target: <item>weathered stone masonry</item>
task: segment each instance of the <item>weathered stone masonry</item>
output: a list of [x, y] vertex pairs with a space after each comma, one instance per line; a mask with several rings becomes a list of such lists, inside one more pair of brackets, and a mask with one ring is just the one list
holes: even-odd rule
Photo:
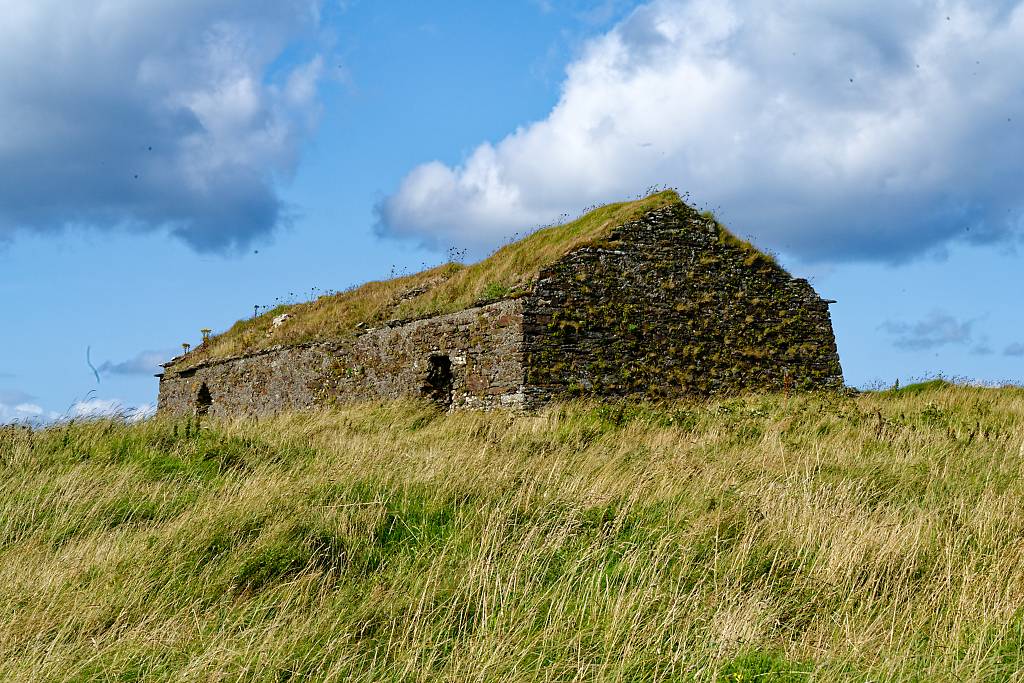
[[[158, 409], [162, 413], [189, 414], [199, 410], [217, 416], [272, 413], [330, 403], [365, 400], [425, 397], [459, 408], [521, 407], [523, 399], [522, 332], [522, 301], [508, 300], [448, 315], [367, 331], [356, 338], [273, 349], [255, 354], [212, 361], [176, 373], [171, 366], [161, 379]], [[198, 396], [204, 386], [212, 398], [208, 406], [199, 406]]]
[[827, 304], [804, 279], [794, 279], [767, 256], [722, 230], [713, 219], [706, 218], [682, 204], [652, 212], [613, 231], [607, 242], [576, 250], [543, 272], [523, 310], [528, 392], [537, 396], [642, 394], [653, 397], [733, 393], [748, 389], [806, 389], [842, 387], [842, 375]]
[[541, 273], [525, 295], [451, 314], [363, 331], [353, 338], [273, 349], [239, 357], [210, 361], [178, 371], [172, 362], [161, 379], [159, 409], [162, 413], [261, 414], [348, 401], [424, 397], [455, 408], [534, 407], [558, 397], [641, 395], [651, 397], [728, 394], [751, 389], [813, 389], [842, 387], [842, 376], [827, 304], [805, 280], [792, 278], [772, 260], [682, 203], [659, 209], [614, 230], [606, 239], [571, 251]]

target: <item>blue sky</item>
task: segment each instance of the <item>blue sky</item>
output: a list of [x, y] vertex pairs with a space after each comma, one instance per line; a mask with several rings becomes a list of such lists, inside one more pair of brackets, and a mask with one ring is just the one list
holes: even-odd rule
[[0, 422], [152, 405], [156, 394], [155, 364], [208, 327], [221, 331], [260, 305], [289, 301], [441, 262], [453, 245], [480, 256], [509, 236], [588, 206], [633, 197], [653, 184], [675, 186], [814, 283], [831, 307], [847, 383], [862, 387], [938, 373], [990, 382], [1024, 382], [1024, 314], [1019, 303], [1024, 194], [1024, 2], [787, 2], [767, 4], [736, 0], [449, 2], [166, 0], [122, 3], [14, 0], [0, 29], [0, 290], [6, 320], [0, 342]]

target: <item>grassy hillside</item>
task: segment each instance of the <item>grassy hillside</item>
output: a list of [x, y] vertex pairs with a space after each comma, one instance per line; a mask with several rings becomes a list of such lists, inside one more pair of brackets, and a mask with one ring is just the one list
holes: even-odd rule
[[[667, 190], [636, 201], [602, 206], [569, 223], [536, 231], [523, 239], [505, 246], [483, 261], [468, 266], [450, 263], [419, 273], [390, 280], [371, 282], [349, 291], [325, 296], [309, 302], [278, 307], [254, 318], [239, 321], [228, 330], [195, 349], [179, 362], [180, 369], [206, 360], [224, 357], [283, 344], [292, 344], [352, 335], [360, 323], [372, 326], [393, 319], [419, 318], [462, 310], [484, 301], [498, 300], [514, 295], [535, 278], [539, 270], [553, 263], [573, 249], [604, 237], [614, 228], [653, 210], [681, 201], [676, 191]], [[273, 327], [272, 320], [285, 312], [293, 318], [278, 328]]]
[[1024, 653], [1024, 390], [932, 387], [860, 396], [756, 396], [709, 404], [558, 406], [539, 416], [437, 413], [418, 404], [377, 405], [263, 421], [196, 425], [185, 422], [86, 422], [33, 433], [0, 428], [0, 681], [837, 681], [1020, 681]]

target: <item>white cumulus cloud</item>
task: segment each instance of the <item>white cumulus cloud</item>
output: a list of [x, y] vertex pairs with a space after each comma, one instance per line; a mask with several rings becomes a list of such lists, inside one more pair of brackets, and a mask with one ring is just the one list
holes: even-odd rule
[[156, 405], [148, 404], [133, 406], [127, 406], [122, 402], [116, 399], [91, 398], [74, 403], [68, 412], [67, 418], [76, 419], [122, 418], [128, 422], [136, 422], [153, 416], [156, 412]]
[[128, 422], [136, 422], [153, 416], [156, 412], [155, 404], [130, 405], [120, 400], [92, 397], [77, 401], [63, 414], [46, 409], [33, 401], [31, 396], [20, 391], [0, 390], [0, 424], [20, 423], [40, 427], [66, 420], [109, 418], [123, 419]]
[[51, 231], [71, 225], [171, 231], [198, 250], [217, 250], [243, 245], [279, 225], [287, 213], [276, 193], [276, 182], [293, 170], [300, 145], [315, 124], [322, 57], [311, 51], [304, 59], [282, 58], [288, 47], [317, 33], [319, 0], [142, 0], [131, 2], [96, 0], [6, 0], [0, 23], [0, 241], [23, 231]]
[[0, 425], [14, 423], [41, 424], [54, 418], [55, 414], [49, 414], [40, 406], [32, 401], [29, 395], [17, 391], [0, 391]]
[[1024, 166], [1024, 3], [1019, 1], [911, 0], [907, 2], [856, 1], [653, 0], [588, 45], [568, 68], [559, 101], [545, 119], [523, 126], [495, 144], [484, 142], [455, 167], [435, 161], [414, 168], [378, 207], [380, 233], [443, 245], [488, 246], [518, 230], [594, 204], [635, 196], [651, 185], [674, 185], [760, 243], [809, 260], [901, 260], [954, 239], [989, 243], [1018, 235], [1024, 202], [1018, 186]]
[[32, 417], [37, 417], [43, 415], [44, 411], [41, 407], [35, 404], [27, 403], [23, 403], [14, 407], [15, 412]]

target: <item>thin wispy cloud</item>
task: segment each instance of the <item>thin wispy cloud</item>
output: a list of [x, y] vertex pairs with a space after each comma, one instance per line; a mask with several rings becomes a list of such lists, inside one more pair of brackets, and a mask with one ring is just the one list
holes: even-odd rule
[[1012, 343], [1004, 349], [1004, 355], [1010, 357], [1024, 357], [1024, 343]]
[[176, 355], [174, 351], [164, 350], [166, 351], [143, 351], [129, 359], [117, 362], [107, 361], [101, 364], [97, 369], [100, 375], [151, 376], [162, 371], [161, 365]]
[[35, 400], [34, 396], [23, 391], [10, 389], [0, 389], [0, 403], [10, 404], [23, 403], [29, 402]]
[[641, 7], [606, 34], [591, 41], [568, 68], [560, 99], [545, 119], [524, 125], [495, 143], [483, 142], [457, 165], [429, 161], [411, 170], [395, 192], [378, 204], [378, 232], [428, 243], [489, 246], [514, 233], [595, 204], [636, 195], [649, 186], [667, 183], [687, 192], [744, 234], [753, 234], [760, 244], [812, 261], [872, 260], [899, 262], [956, 240], [982, 244], [1018, 239], [1024, 208], [1018, 181], [1024, 168], [1024, 3], [1003, 1], [766, 3], [749, 0], [656, 0]]
[[893, 345], [897, 348], [912, 351], [923, 351], [951, 345], [966, 345], [973, 341], [974, 320], [960, 320], [950, 314], [940, 311], [933, 311], [925, 318], [916, 322], [896, 321], [886, 321], [879, 328], [891, 336]]

